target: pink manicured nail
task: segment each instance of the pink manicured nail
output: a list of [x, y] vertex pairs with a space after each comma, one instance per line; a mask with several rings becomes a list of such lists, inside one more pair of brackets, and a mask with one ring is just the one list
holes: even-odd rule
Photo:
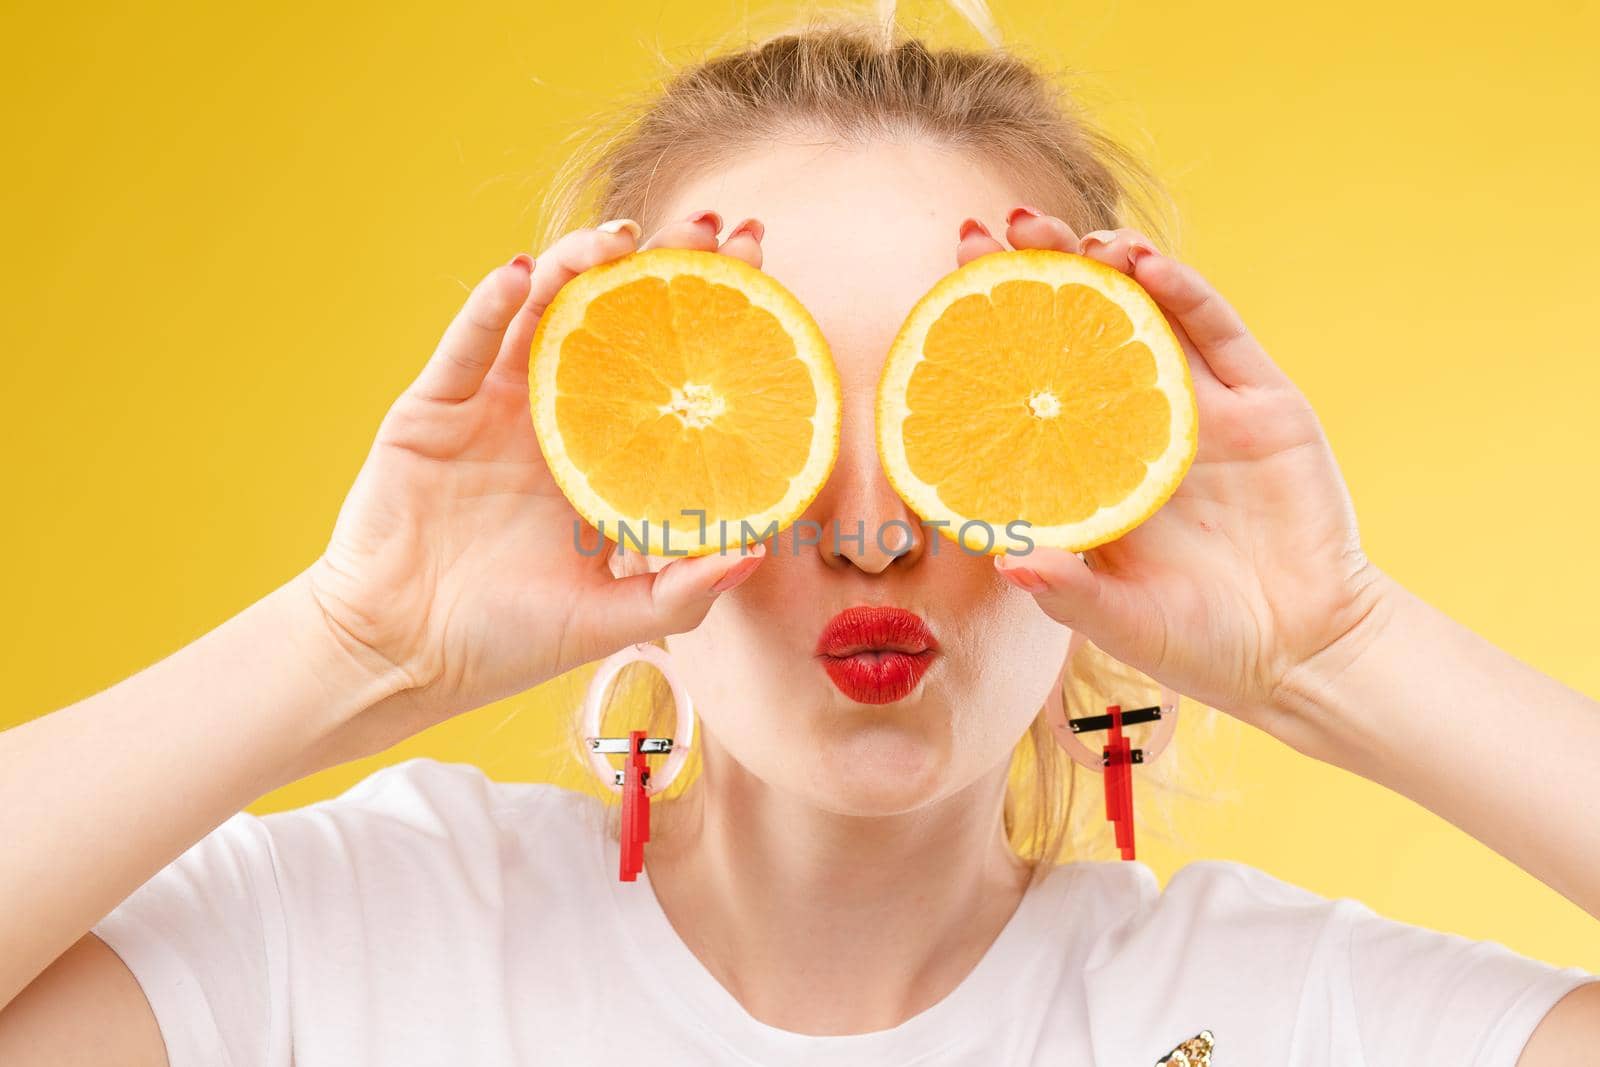
[[635, 220], [624, 218], [615, 218], [599, 224], [596, 228], [601, 232], [612, 234], [617, 234], [626, 231], [636, 242], [642, 235], [642, 228]]
[[723, 226], [723, 221], [720, 215], [715, 211], [707, 210], [692, 216], [689, 221], [696, 224], [709, 223], [714, 233], [719, 233]]
[[1086, 252], [1091, 245], [1110, 245], [1116, 238], [1115, 231], [1097, 230], [1086, 234], [1079, 238], [1080, 249]]
[[1140, 259], [1146, 256], [1159, 254], [1155, 249], [1135, 239], [1129, 246], [1127, 254], [1129, 264], [1128, 271], [1131, 275], [1135, 270]]
[[1037, 218], [1042, 217], [1043, 213], [1037, 209], [1024, 205], [1019, 205], [1013, 209], [1007, 217], [1007, 222], [1008, 226], [1015, 225], [1020, 218], [1027, 217]]
[[1014, 584], [1030, 593], [1037, 593], [1045, 591], [1048, 586], [1038, 574], [1029, 568], [1021, 567], [996, 567], [999, 573]]
[[958, 240], [965, 240], [976, 232], [992, 239], [992, 235], [980, 221], [974, 218], [966, 218], [960, 227]]
[[711, 588], [711, 592], [718, 593], [724, 592], [741, 583], [761, 563], [761, 557], [757, 556], [745, 560], [737, 565], [716, 582]]
[[754, 218], [747, 218], [738, 224], [730, 233], [727, 240], [731, 240], [735, 237], [748, 232], [758, 243], [764, 236], [764, 225], [758, 220]]
[[520, 267], [527, 271], [531, 271], [536, 261], [529, 255], [525, 253], [519, 253], [510, 260], [508, 266]]

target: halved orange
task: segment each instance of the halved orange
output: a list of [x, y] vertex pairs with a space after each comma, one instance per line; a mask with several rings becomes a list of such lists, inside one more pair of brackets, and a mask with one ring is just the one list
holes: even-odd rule
[[1198, 413], [1187, 358], [1160, 308], [1129, 276], [1088, 257], [1048, 250], [1019, 250], [984, 254], [943, 278], [914, 306], [893, 343], [880, 378], [876, 411], [878, 448], [888, 479], [910, 508], [944, 535], [974, 552], [1022, 551], [1028, 542], [1079, 552], [1117, 538], [1156, 512], [1182, 481], [1198, 448]]
[[622, 547], [658, 554], [702, 555], [764, 538], [792, 524], [820, 491], [838, 454], [840, 417], [840, 383], [821, 329], [796, 297], [768, 274], [727, 254], [660, 247], [637, 252], [581, 272], [563, 286], [543, 315], [533, 337], [529, 376], [533, 423], [544, 457], [558, 485], [581, 516]]

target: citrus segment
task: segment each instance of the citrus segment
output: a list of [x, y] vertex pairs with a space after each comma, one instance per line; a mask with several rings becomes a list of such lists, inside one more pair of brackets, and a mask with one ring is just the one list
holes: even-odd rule
[[1021, 551], [1030, 542], [1078, 551], [1115, 539], [1149, 517], [1171, 496], [1187, 471], [1197, 448], [1198, 416], [1187, 358], [1158, 306], [1130, 277], [1090, 258], [1043, 249], [982, 255], [941, 280], [912, 309], [892, 346], [879, 382], [877, 428], [879, 453], [891, 483], [912, 509], [946, 535], [979, 552]]
[[764, 537], [791, 524], [821, 489], [838, 451], [840, 411], [838, 378], [821, 331], [798, 300], [769, 275], [729, 255], [663, 247], [639, 252], [582, 272], [561, 288], [536, 329], [530, 361], [530, 388], [535, 430], [553, 476], [578, 513], [611, 539], [659, 553], [699, 555]]

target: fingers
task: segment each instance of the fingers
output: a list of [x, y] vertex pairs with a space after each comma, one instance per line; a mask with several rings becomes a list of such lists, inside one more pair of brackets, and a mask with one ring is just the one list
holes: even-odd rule
[[1175, 316], [1217, 377], [1230, 387], [1289, 385], [1289, 379], [1250, 332], [1237, 312], [1193, 267], [1174, 259], [1156, 254], [1140, 258], [1136, 278], [1152, 296]]
[[1076, 631], [1081, 631], [1099, 647], [1114, 655], [1159, 656], [1160, 650], [1146, 649], [1150, 634], [1160, 631], [1150, 616], [1150, 602], [1123, 578], [1094, 571], [1078, 554], [1040, 546], [1013, 560], [1004, 555], [996, 555], [994, 565], [998, 573], [1012, 584], [1031, 594], [1046, 614]]
[[756, 218], [746, 218], [736, 225], [719, 247], [717, 238], [723, 227], [723, 221], [718, 212], [708, 210], [700, 212], [686, 220], [663, 227], [645, 244], [644, 248], [665, 247], [691, 248], [706, 251], [717, 251], [739, 258], [759, 269], [762, 264], [762, 250], [760, 244], [765, 232], [764, 225]]
[[[1130, 274], [1134, 270], [1130, 256], [1147, 258], [1155, 250], [1149, 242], [1133, 230], [1095, 231], [1080, 238], [1064, 220], [1026, 205], [1019, 205], [1008, 214], [1006, 236], [1012, 247], [1018, 249], [1047, 249], [1085, 255]], [[1006, 248], [978, 220], [970, 218], [963, 222], [958, 240], [957, 261], [959, 267], [982, 255]], [[1184, 346], [1197, 388], [1203, 391], [1222, 385], [1196, 346], [1188, 342], [1175, 314], [1163, 306], [1163, 314]], [[1160, 305], [1159, 294], [1151, 293]]]
[[701, 622], [718, 597], [749, 578], [766, 555], [766, 545], [758, 542], [741, 554], [729, 552], [677, 559], [655, 574], [646, 573], [618, 579], [609, 579], [597, 590], [582, 597], [578, 624], [598, 648], [613, 650], [627, 645], [693, 629]]
[[1081, 237], [1082, 253], [1130, 274], [1149, 293], [1190, 341], [1211, 375], [1229, 387], [1288, 384], [1288, 379], [1249, 332], [1239, 315], [1193, 267], [1158, 252], [1150, 241], [1135, 230], [1125, 229], [1095, 231]]
[[718, 247], [717, 237], [723, 226], [722, 218], [714, 211], [700, 211], [688, 219], [667, 224], [659, 230], [643, 245], [642, 249], [661, 247], [686, 248], [704, 251], [716, 251]]
[[1005, 250], [1004, 246], [996, 240], [985, 225], [975, 218], [966, 218], [959, 228], [956, 259], [958, 268], [982, 255]]
[[759, 219], [745, 219], [728, 232], [728, 240], [717, 246], [717, 235], [722, 233], [722, 217], [714, 211], [700, 211], [689, 218], [662, 227], [645, 244], [645, 248], [695, 248], [700, 251], [716, 251], [746, 262], [753, 267], [762, 267], [762, 238], [766, 236], [766, 228]]
[[626, 218], [610, 220], [595, 227], [583, 228], [564, 234], [539, 257], [533, 270], [527, 297], [507, 331], [493, 367], [496, 378], [507, 378], [525, 388], [534, 332], [541, 317], [562, 287], [579, 273], [599, 264], [612, 261], [635, 250], [641, 229], [637, 222]]
[[1133, 257], [1156, 252], [1153, 244], [1145, 237], [1133, 229], [1121, 228], [1108, 230], [1097, 230], [1084, 234], [1080, 239], [1080, 254], [1096, 259], [1125, 273], [1133, 274]]
[[[1149, 241], [1132, 229], [1091, 231], [1079, 238], [1080, 254], [1097, 260], [1132, 276], [1131, 249], [1153, 249]], [[1190, 339], [1176, 316], [1168, 309], [1162, 306], [1161, 311], [1185, 352], [1199, 401], [1203, 405], [1220, 390], [1226, 389], [1198, 348]], [[1133, 254], [1138, 258], [1147, 258], [1148, 252], [1140, 251]], [[1161, 301], [1150, 293], [1159, 306]]]
[[[1072, 229], [1061, 219], [1025, 205], [1014, 208], [1007, 216], [1006, 238], [1014, 249], [1047, 249], [1070, 252], [1078, 252], [1078, 238]], [[1004, 250], [1006, 246], [993, 236], [987, 227], [974, 217], [964, 220], [958, 232], [957, 267], [962, 266], [981, 255]]]
[[428, 399], [450, 402], [464, 400], [475, 393], [495, 360], [509, 326], [523, 304], [529, 290], [532, 270], [538, 269], [530, 256], [520, 254], [509, 263], [490, 272], [469, 294], [462, 308], [448, 326], [437, 348], [411, 387], [416, 394]]
[[536, 321], [545, 311], [563, 286], [579, 273], [634, 251], [642, 231], [637, 222], [630, 219], [615, 219], [595, 227], [578, 229], [563, 235], [539, 258], [532, 274], [531, 286], [525, 311]]
[[1015, 208], [1007, 217], [1007, 238], [1014, 248], [1048, 249], [1073, 253], [1079, 253], [1079, 239], [1070, 226], [1060, 218], [1045, 214], [1037, 209], [1023, 205]]
[[760, 242], [764, 236], [764, 225], [756, 218], [747, 218], [738, 224], [723, 243], [720, 250], [724, 253], [741, 259], [759, 269], [763, 262], [763, 254]]
[[[641, 244], [642, 228], [632, 219], [614, 219], [595, 227], [576, 230], [564, 235], [540, 257], [534, 269], [528, 299], [508, 330], [493, 372], [525, 385], [533, 335], [541, 317], [562, 287], [583, 271], [636, 251], [662, 247], [688, 248], [706, 251], [719, 251], [717, 237], [723, 222], [715, 211], [702, 211], [687, 219], [668, 224]], [[756, 219], [747, 219], [736, 227], [719, 249], [759, 268], [763, 259], [759, 242], [765, 229]]]

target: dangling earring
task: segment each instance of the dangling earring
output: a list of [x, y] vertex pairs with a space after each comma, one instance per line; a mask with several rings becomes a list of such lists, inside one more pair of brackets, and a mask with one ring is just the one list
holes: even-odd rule
[[[1068, 719], [1065, 706], [1066, 679], [1073, 658], [1086, 638], [1074, 630], [1055, 688], [1045, 710], [1052, 737], [1079, 765], [1103, 774], [1106, 800], [1106, 818], [1113, 823], [1116, 843], [1124, 860], [1135, 859], [1131, 765], [1151, 762], [1165, 750], [1176, 729], [1179, 696], [1171, 687], [1161, 686], [1160, 705], [1124, 711], [1120, 705], [1108, 705], [1105, 714]], [[1122, 726], [1146, 722], [1159, 722], [1146, 749], [1132, 748]], [[1079, 734], [1109, 729], [1107, 742], [1098, 754], [1084, 744]]]
[[[673, 665], [670, 654], [654, 644], [643, 643], [631, 645], [603, 660], [592, 678], [585, 697], [583, 726], [592, 769], [609, 788], [622, 794], [622, 811], [619, 868], [620, 881], [635, 881], [643, 865], [643, 846], [650, 838], [650, 796], [666, 791], [685, 763], [693, 742], [694, 718], [692, 702]], [[669, 683], [675, 706], [675, 723], [672, 737], [647, 738], [644, 730], [632, 730], [627, 737], [599, 737], [605, 692], [626, 665], [643, 660], [655, 666]], [[644, 757], [649, 754], [666, 754], [668, 758], [657, 773], [651, 771]], [[625, 754], [624, 769], [616, 770], [605, 756], [609, 753]]]

